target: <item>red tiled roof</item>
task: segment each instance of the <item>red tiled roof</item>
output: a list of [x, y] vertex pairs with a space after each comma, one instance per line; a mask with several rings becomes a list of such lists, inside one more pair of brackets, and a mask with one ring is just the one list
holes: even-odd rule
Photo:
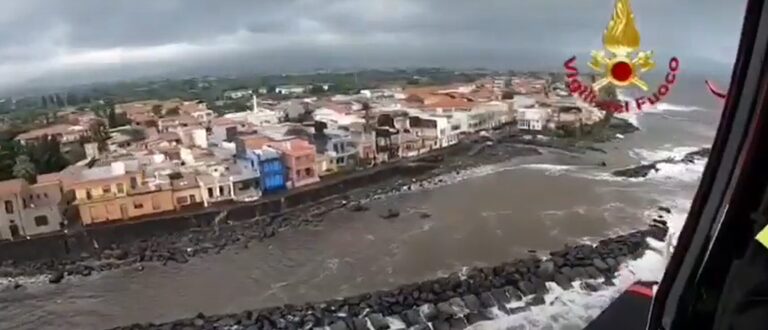
[[71, 125], [67, 124], [59, 124], [33, 130], [19, 134], [16, 138], [18, 140], [25, 140], [32, 139], [40, 137], [44, 135], [69, 134], [75, 134], [83, 132], [88, 130], [80, 126]]

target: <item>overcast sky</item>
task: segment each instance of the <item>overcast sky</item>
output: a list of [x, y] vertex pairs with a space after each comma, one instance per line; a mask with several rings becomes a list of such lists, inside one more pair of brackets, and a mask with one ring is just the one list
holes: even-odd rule
[[[612, 13], [613, 0], [250, 0], [1, 0], [0, 23], [0, 90], [33, 84], [70, 82], [76, 83], [162, 75], [247, 71], [266, 72], [319, 68], [425, 66], [485, 67], [525, 69], [556, 68], [571, 54], [585, 54], [601, 45], [601, 34]], [[642, 39], [641, 48], [654, 50], [661, 63], [674, 54], [683, 62], [713, 68], [731, 65], [737, 47], [745, 0], [634, 0], [632, 4]]]

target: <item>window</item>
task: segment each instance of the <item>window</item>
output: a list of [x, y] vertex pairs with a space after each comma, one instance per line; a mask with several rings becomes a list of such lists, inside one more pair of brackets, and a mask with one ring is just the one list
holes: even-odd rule
[[104, 185], [102, 188], [103, 193], [106, 194], [110, 193], [111, 191], [111, 186], [109, 185]]
[[44, 198], [48, 199], [46, 198], [48, 198], [48, 194], [47, 193], [43, 193]]
[[86, 188], [86, 198], [87, 200], [91, 200], [93, 198], [92, 193], [90, 188]]
[[22, 203], [23, 209], [27, 209], [28, 207], [27, 199], [26, 198], [22, 198]]
[[300, 178], [301, 176], [301, 172], [300, 170], [296, 170], [295, 173], [296, 178]]
[[219, 186], [219, 194], [220, 196], [224, 196], [225, 194], [225, 187], [223, 186]]
[[122, 194], [126, 193], [125, 192], [124, 185], [123, 183], [117, 183], [116, 185], [116, 189], [117, 193]]
[[313, 176], [313, 172], [314, 172], [312, 168], [306, 168], [305, 171], [305, 173], [307, 177], [311, 177]]
[[194, 203], [198, 202], [196, 200], [196, 196], [194, 195], [189, 195], [189, 201], [190, 203]]
[[176, 203], [179, 205], [185, 205], [189, 203], [189, 198], [186, 196], [179, 196], [178, 198], [177, 196]]
[[5, 203], [5, 210], [7, 214], [13, 214], [14, 212], [14, 205], [12, 201], [8, 200], [6, 200]]
[[143, 204], [142, 203], [138, 201], [134, 201], [133, 205], [134, 207], [134, 209], [141, 209], [143, 208]]
[[35, 224], [37, 227], [41, 227], [49, 225], [49, 223], [48, 219], [46, 215], [37, 215], [39, 216], [35, 216], [34, 219]]
[[207, 188], [207, 190], [209, 198], [213, 198], [214, 196], [214, 192], [213, 188], [209, 188], [211, 187]]
[[159, 200], [156, 196], [152, 196], [151, 200], [152, 204], [153, 211], [154, 210], [160, 210], [161, 206], [161, 204]]

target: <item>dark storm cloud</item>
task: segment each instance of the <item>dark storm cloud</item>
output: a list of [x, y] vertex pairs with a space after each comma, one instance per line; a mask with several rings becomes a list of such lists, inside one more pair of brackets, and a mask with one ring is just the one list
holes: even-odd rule
[[[613, 0], [263, 0], [259, 1], [239, 0], [213, 1], [201, 0], [69, 0], [8, 0], [3, 3], [4, 12], [0, 14], [0, 78], [0, 87], [37, 79], [54, 80], [77, 72], [81, 80], [102, 80], [201, 67], [232, 66], [235, 60], [261, 68], [307, 68], [325, 66], [394, 66], [417, 65], [536, 67], [556, 65], [560, 58], [575, 53], [582, 54], [600, 46], [600, 35], [610, 16]], [[714, 65], [730, 64], [737, 45], [744, 1], [686, 0], [682, 1], [645, 0], [632, 3], [643, 38], [643, 47], [655, 50], [661, 57], [676, 56]]]

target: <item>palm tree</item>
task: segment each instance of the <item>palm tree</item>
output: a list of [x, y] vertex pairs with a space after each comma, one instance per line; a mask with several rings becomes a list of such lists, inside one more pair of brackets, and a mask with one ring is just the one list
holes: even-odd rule
[[36, 183], [36, 178], [37, 172], [35, 166], [27, 155], [21, 155], [16, 157], [16, 162], [13, 168], [13, 174], [18, 178], [24, 179], [31, 184]]

